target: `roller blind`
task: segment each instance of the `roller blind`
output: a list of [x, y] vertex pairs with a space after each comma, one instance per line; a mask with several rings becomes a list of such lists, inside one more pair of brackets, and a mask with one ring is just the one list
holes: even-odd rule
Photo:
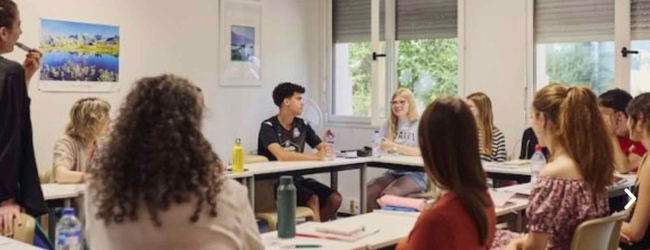
[[615, 4], [614, 0], [536, 0], [534, 7], [534, 25], [535, 43], [542, 43], [574, 42], [593, 41], [610, 41], [614, 40], [614, 17], [615, 13], [614, 8]]
[[396, 32], [396, 38], [399, 40], [422, 39], [451, 38], [457, 37], [457, 0], [397, 0]]
[[632, 39], [650, 39], [650, 0], [631, 0], [631, 31]]
[[[396, 0], [396, 39], [401, 40], [418, 39], [451, 38], [457, 37], [457, 0]], [[371, 0], [333, 0], [333, 35], [335, 43], [361, 42], [370, 41], [371, 23], [370, 16]], [[380, 39], [384, 39], [385, 13], [385, 0], [380, 0]]]

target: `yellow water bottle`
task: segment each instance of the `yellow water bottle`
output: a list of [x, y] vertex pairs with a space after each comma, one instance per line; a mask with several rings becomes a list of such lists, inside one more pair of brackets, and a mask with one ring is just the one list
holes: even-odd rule
[[241, 145], [241, 139], [237, 138], [235, 142], [235, 146], [233, 147], [232, 156], [232, 161], [231, 159], [232, 164], [232, 168], [234, 173], [240, 173], [244, 171], [244, 150], [242, 146]]

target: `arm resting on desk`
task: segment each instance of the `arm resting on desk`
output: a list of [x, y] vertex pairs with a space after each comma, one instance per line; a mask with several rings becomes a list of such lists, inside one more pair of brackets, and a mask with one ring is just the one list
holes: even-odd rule
[[54, 175], [56, 184], [57, 183], [64, 184], [79, 183], [83, 183], [85, 181], [87, 174], [82, 172], [72, 171], [65, 167], [61, 166], [57, 166], [56, 168], [55, 166], [55, 171]]
[[[316, 154], [299, 153], [290, 151], [284, 151], [280, 145], [276, 143], [272, 143], [268, 148], [271, 153], [280, 161], [311, 161], [322, 160], [325, 155], [325, 150], [321, 150]], [[322, 146], [319, 144], [317, 148]], [[325, 143], [320, 143], [323, 144]]]

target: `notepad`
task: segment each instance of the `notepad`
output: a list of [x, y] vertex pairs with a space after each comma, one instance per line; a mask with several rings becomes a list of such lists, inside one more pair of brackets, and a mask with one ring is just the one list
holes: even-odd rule
[[336, 223], [325, 223], [327, 224], [332, 224], [326, 227], [332, 226], [332, 227], [336, 226], [340, 231], [350, 231], [357, 230], [357, 232], [349, 235], [345, 235], [333, 233], [327, 233], [316, 231], [316, 227], [321, 227], [326, 225], [313, 226], [309, 225], [305, 227], [299, 227], [296, 232], [296, 236], [303, 237], [318, 238], [343, 241], [350, 242], [354, 242], [358, 240], [373, 234], [379, 232], [379, 228], [373, 228], [363, 227], [363, 230], [359, 231], [357, 225], [344, 224]]
[[516, 193], [512, 192], [501, 191], [493, 189], [489, 189], [489, 193], [491, 197], [495, 207], [501, 208], [505, 207], [509, 199], [513, 197]]
[[378, 199], [377, 201], [381, 207], [391, 206], [398, 207], [403, 207], [416, 209], [417, 211], [421, 211], [425, 207], [426, 203], [425, 199], [421, 199], [401, 197], [392, 195], [385, 195]]
[[360, 232], [364, 231], [365, 227], [362, 225], [349, 225], [343, 226], [332, 224], [323, 224], [315, 227], [315, 231], [323, 233], [334, 234], [348, 236], [356, 234]]

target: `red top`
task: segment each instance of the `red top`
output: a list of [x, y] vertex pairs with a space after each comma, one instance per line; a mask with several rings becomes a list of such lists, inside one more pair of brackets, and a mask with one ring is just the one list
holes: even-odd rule
[[478, 232], [476, 225], [458, 199], [456, 193], [448, 193], [438, 201], [429, 209], [422, 212], [407, 239], [403, 239], [397, 246], [397, 250], [422, 249], [430, 250], [433, 249], [443, 249], [447, 250], [460, 249], [489, 249], [494, 236], [496, 221], [495, 209], [492, 204], [484, 210], [488, 220], [488, 240], [484, 246], [480, 246]]
[[[641, 157], [645, 155], [647, 151], [641, 142], [635, 142], [630, 140], [629, 137], [625, 137], [617, 136], [618, 141], [621, 148], [623, 152], [626, 156], [628, 156], [632, 153], [637, 155]], [[636, 168], [639, 166], [633, 166]]]

